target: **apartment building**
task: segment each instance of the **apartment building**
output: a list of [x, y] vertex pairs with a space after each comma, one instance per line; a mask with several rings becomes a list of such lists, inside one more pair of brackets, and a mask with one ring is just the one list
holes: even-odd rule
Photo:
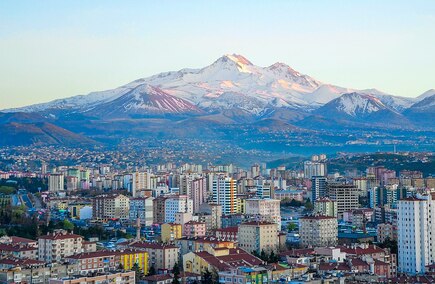
[[243, 223], [239, 226], [238, 233], [238, 237], [239, 247], [249, 252], [254, 252], [259, 253], [263, 250], [266, 252], [276, 251], [279, 245], [278, 234], [278, 225], [274, 223], [270, 222], [260, 222], [253, 221], [249, 222]]
[[81, 253], [83, 249], [83, 237], [79, 235], [68, 233], [64, 230], [60, 230], [54, 232], [38, 238], [38, 256], [39, 260], [49, 262], [58, 262], [69, 256], [76, 254]]
[[304, 216], [299, 219], [299, 228], [300, 242], [302, 246], [309, 247], [313, 247], [332, 246], [337, 244], [338, 229], [337, 218], [328, 216], [318, 216]]

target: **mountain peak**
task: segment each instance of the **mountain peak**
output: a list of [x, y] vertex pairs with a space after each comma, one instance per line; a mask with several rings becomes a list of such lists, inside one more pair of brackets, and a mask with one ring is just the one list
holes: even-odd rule
[[429, 90], [425, 92], [416, 98], [420, 101], [428, 97], [430, 97], [434, 95], [435, 95], [435, 89], [429, 89]]
[[241, 55], [235, 54], [225, 54], [219, 59], [218, 60], [228, 61], [229, 60], [235, 62], [236, 64], [245, 65], [253, 65], [247, 58]]

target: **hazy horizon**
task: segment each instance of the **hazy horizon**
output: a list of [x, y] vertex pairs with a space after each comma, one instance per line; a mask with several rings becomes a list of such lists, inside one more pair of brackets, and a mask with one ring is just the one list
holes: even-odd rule
[[298, 71], [323, 82], [355, 89], [366, 89], [375, 88], [390, 94], [407, 97], [415, 97], [435, 87], [433, 76], [435, 72], [435, 40], [432, 29], [435, 25], [435, 2], [421, 1], [410, 3], [406, 1], [367, 1], [359, 3], [336, 1], [276, 1], [272, 3], [250, 1], [206, 3], [198, 1], [178, 2], [166, 1], [152, 2], [130, 1], [124, 2], [108, 1], [84, 2], [30, 1], [24, 2], [2, 1], [0, 8], [0, 109], [19, 107], [114, 88], [135, 80], [162, 72], [178, 70], [184, 68], [203, 68], [224, 54], [232, 53], [241, 54], [257, 66], [268, 66], [276, 62], [283, 62]]

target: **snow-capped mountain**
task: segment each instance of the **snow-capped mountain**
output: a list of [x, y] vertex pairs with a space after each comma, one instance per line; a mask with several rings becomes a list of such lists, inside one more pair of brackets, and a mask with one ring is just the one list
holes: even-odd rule
[[417, 99], [419, 101], [420, 101], [428, 97], [430, 97], [434, 95], [435, 95], [435, 89], [431, 89], [418, 96]]
[[435, 127], [435, 94], [426, 96], [420, 101], [416, 103], [402, 113], [408, 118], [408, 119], [421, 126], [431, 127]]
[[169, 94], [156, 87], [145, 84], [141, 84], [119, 96], [115, 99], [110, 101], [104, 102], [88, 110], [87, 113], [91, 114], [95, 116], [115, 118], [124, 117], [128, 117], [136, 115], [171, 114], [194, 113], [201, 113], [202, 111], [194, 105], [187, 101]]
[[[347, 93], [355, 92], [371, 96], [390, 109], [401, 112], [417, 101], [416, 99], [393, 96], [374, 89], [360, 90], [350, 89], [323, 83], [309, 76], [299, 73], [284, 63], [276, 63], [266, 67], [257, 66], [241, 55], [232, 54], [222, 56], [210, 65], [200, 69], [182, 69], [178, 71], [165, 72], [149, 77], [139, 79], [112, 90], [103, 91], [57, 100], [47, 103], [6, 110], [4, 112], [41, 112], [54, 115], [56, 110], [67, 110], [71, 112], [85, 113], [94, 112], [109, 113], [130, 112], [134, 114], [138, 112], [163, 113], [184, 112], [196, 112], [200, 109], [212, 113], [235, 109], [259, 117], [265, 114], [280, 110], [304, 112], [308, 113]], [[164, 93], [170, 105], [160, 104], [153, 98], [147, 97], [141, 102], [136, 98], [134, 103], [131, 99], [127, 99], [123, 96], [132, 93], [139, 94], [149, 94], [152, 87], [156, 87], [159, 93]], [[359, 100], [350, 100], [345, 104], [357, 104], [353, 108], [358, 110], [361, 106]], [[112, 111], [109, 107], [117, 111]]]
[[366, 116], [374, 112], [377, 112], [381, 110], [390, 109], [382, 103], [379, 99], [371, 95], [363, 94], [354, 92], [352, 93], [347, 93], [329, 102], [317, 110], [316, 113], [324, 115], [334, 113], [347, 116], [354, 117], [354, 118]]

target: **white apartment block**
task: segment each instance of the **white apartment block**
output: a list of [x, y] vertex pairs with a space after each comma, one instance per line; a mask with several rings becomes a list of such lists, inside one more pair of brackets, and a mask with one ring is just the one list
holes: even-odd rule
[[222, 206], [222, 213], [225, 215], [233, 214], [238, 212], [238, 201], [236, 197], [237, 191], [237, 183], [235, 179], [231, 178], [221, 175], [213, 177], [212, 188], [213, 202]]
[[64, 175], [62, 174], [50, 174], [49, 179], [48, 189], [50, 192], [54, 192], [63, 191], [64, 189]]
[[305, 161], [304, 164], [304, 177], [308, 179], [310, 179], [314, 176], [326, 176], [327, 174], [327, 170], [326, 163], [320, 162], [309, 161]]
[[435, 263], [435, 225], [433, 216], [435, 212], [435, 193], [423, 196], [411, 197], [404, 199], [398, 201], [398, 271], [413, 275], [426, 273], [426, 266]]

